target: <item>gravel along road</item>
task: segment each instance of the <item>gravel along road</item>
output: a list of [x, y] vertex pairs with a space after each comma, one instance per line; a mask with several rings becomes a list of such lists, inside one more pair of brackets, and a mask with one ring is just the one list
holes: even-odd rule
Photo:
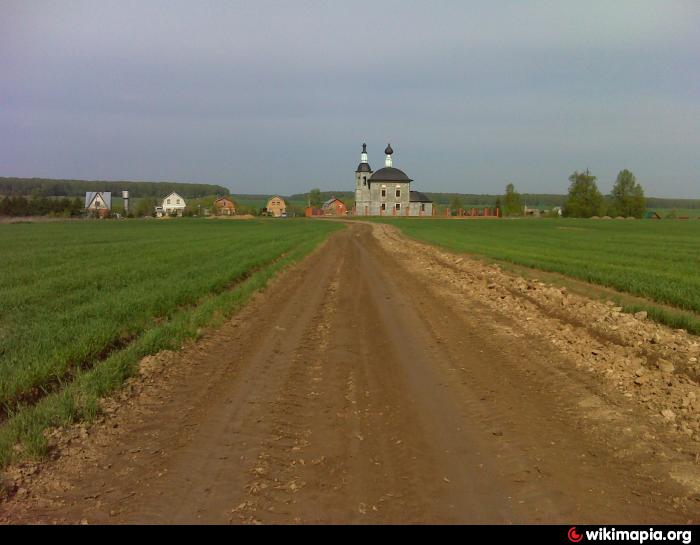
[[2, 522], [149, 523], [677, 523], [700, 522], [700, 484], [697, 369], [691, 365], [699, 339], [624, 313], [615, 308], [505, 273], [497, 267], [405, 239], [391, 226], [351, 222], [307, 259], [282, 274], [227, 324], [178, 352], [163, 353], [142, 361], [141, 372], [118, 396], [104, 401], [105, 415], [95, 424], [54, 431], [56, 457], [46, 462], [8, 468], [3, 477], [14, 492], [0, 506]]

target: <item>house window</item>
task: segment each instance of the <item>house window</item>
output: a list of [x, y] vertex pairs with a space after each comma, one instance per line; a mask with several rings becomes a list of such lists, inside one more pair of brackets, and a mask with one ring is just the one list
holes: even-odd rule
[[180, 199], [177, 199], [176, 202], [176, 204], [180, 204]]
[[386, 210], [386, 205], [385, 203], [381, 203], [381, 210], [384, 211]]
[[386, 189], [381, 189], [381, 197], [384, 198], [386, 197]]
[[171, 204], [171, 200], [169, 199], [167, 199], [167, 204]]
[[400, 189], [396, 189], [395, 194], [396, 197], [399, 198], [400, 198], [401, 194], [401, 190]]
[[398, 203], [397, 202], [395, 206], [397, 211], [400, 211], [401, 209], [401, 205], [402, 204]]

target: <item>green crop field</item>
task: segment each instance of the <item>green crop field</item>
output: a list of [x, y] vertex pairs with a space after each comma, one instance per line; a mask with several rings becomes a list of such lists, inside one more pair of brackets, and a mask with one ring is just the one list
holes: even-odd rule
[[302, 220], [231, 221], [183, 219], [166, 221], [148, 220], [67, 222], [0, 225], [0, 435], [0, 466], [19, 455], [40, 455], [46, 447], [42, 432], [46, 427], [94, 416], [99, 397], [119, 386], [135, 369], [140, 357], [181, 345], [184, 340], [198, 336], [202, 327], [218, 323], [234, 311], [282, 267], [305, 256], [340, 224]]
[[678, 217], [686, 217], [695, 219], [700, 217], [700, 209], [694, 208], [681, 208], [673, 209], [658, 208], [654, 209], [647, 209], [650, 211], [655, 211], [661, 218], [665, 218], [669, 214], [674, 214]]
[[592, 220], [580, 219], [462, 220], [446, 220], [385, 219], [411, 237], [456, 251], [475, 254], [532, 268], [555, 272], [631, 294], [688, 312], [678, 314], [653, 306], [643, 308], [660, 321], [700, 334], [700, 220]]

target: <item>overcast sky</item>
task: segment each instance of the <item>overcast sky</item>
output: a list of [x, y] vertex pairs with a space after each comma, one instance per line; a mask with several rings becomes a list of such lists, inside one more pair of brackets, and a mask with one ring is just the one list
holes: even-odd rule
[[217, 182], [239, 193], [295, 193], [314, 187], [351, 190], [362, 142], [367, 142], [370, 164], [375, 170], [384, 165], [383, 149], [390, 141], [395, 152], [393, 165], [406, 171], [417, 190], [497, 193], [510, 181], [522, 192], [566, 192], [571, 171], [589, 168], [607, 193], [619, 169], [630, 168], [651, 196], [700, 197], [700, 4], [699, 0], [406, 1], [145, 1], [0, 1], [0, 176]]

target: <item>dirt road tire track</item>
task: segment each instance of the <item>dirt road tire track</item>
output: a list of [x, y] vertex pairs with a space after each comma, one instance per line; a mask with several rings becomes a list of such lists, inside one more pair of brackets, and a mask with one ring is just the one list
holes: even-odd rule
[[[469, 522], [474, 523], [546, 522], [551, 523], [680, 523], [698, 519], [698, 504], [690, 491], [668, 477], [669, 462], [687, 460], [681, 452], [658, 445], [661, 438], [631, 401], [615, 397], [591, 376], [577, 369], [541, 338], [523, 335], [515, 342], [504, 330], [518, 331], [519, 324], [474, 301], [456, 306], [449, 290], [409, 271], [394, 254], [380, 244], [369, 225], [355, 224], [334, 235], [322, 249], [275, 281], [265, 294], [256, 298], [235, 319], [197, 345], [166, 357], [167, 368], [143, 386], [140, 395], [72, 445], [72, 450], [26, 479], [27, 494], [0, 505], [0, 519], [6, 522], [177, 523]], [[652, 431], [657, 441], [643, 438]]]

